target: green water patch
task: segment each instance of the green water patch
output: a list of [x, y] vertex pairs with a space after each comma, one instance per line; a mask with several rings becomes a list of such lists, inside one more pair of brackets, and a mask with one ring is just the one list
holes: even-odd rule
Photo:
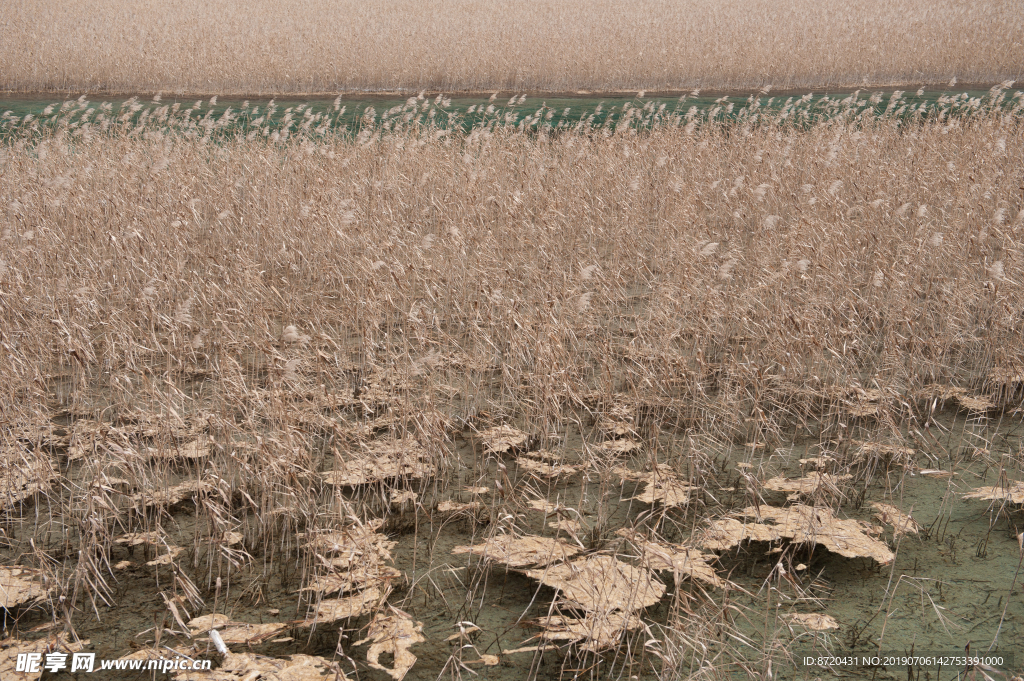
[[749, 95], [688, 93], [667, 95], [636, 93], [625, 95], [562, 94], [480, 95], [343, 95], [333, 98], [244, 99], [227, 97], [203, 99], [163, 96], [140, 96], [91, 101], [86, 95], [57, 101], [50, 95], [0, 97], [0, 134], [7, 136], [65, 130], [74, 135], [120, 132], [174, 131], [189, 137], [239, 137], [280, 141], [296, 135], [311, 138], [391, 131], [428, 131], [521, 130], [556, 134], [564, 130], [616, 132], [649, 129], [660, 125], [693, 126], [711, 123], [756, 123], [768, 120], [791, 125], [808, 125], [831, 119], [863, 121], [884, 117], [914, 120], [989, 112], [995, 109], [1021, 111], [1022, 92], [1010, 92], [1005, 83], [988, 90], [944, 91], [917, 89], [790, 94], [754, 93]]

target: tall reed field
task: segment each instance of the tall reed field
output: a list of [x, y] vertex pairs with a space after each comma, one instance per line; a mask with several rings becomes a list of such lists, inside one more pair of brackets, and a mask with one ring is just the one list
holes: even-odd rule
[[528, 3], [471, 0], [321, 1], [144, 0], [128, 4], [111, 0], [8, 2], [0, 28], [0, 90], [237, 94], [335, 92], [341, 90], [511, 90], [732, 89], [883, 86], [926, 83], [991, 83], [1024, 77], [1024, 14], [1016, 0], [856, 0], [817, 2], [810, 0], [639, 0], [635, 2], [538, 0]]
[[[121, 110], [71, 100], [34, 119], [5, 122], [0, 168], [0, 677], [21, 679], [17, 655], [87, 652], [117, 664], [103, 678], [151, 678], [130, 665], [166, 658], [212, 661], [213, 671], [173, 670], [167, 679], [811, 679], [830, 672], [827, 654], [965, 650], [986, 657], [969, 668], [976, 678], [1010, 679], [1024, 661], [1023, 575], [1024, 139], [1021, 96], [1004, 85], [982, 103], [947, 97], [926, 112], [851, 94], [823, 116], [800, 116], [799, 102], [765, 113], [754, 96], [741, 109], [669, 116], [641, 103], [607, 125], [552, 126], [546, 112], [506, 120], [499, 109], [467, 128], [442, 125], [444, 98], [418, 100], [345, 131], [296, 109], [272, 131], [246, 108], [248, 126], [134, 99]], [[757, 81], [760, 72], [712, 58], [702, 20], [739, 43], [768, 20], [779, 41], [750, 44], [742, 63], [782, 70], [790, 80], [871, 78], [985, 76], [1021, 61], [1009, 4], [909, 3], [825, 5], [775, 4], [740, 16], [738, 3], [695, 17], [665, 4], [604, 7], [509, 5], [498, 16], [468, 3], [457, 23], [402, 23], [379, 6], [284, 6], [235, 12], [223, 4], [121, 8], [93, 2], [53, 8], [76, 31], [38, 31], [24, 49], [60, 50], [64, 71], [29, 57], [0, 70], [18, 86], [120, 85], [131, 63], [143, 80], [165, 68], [181, 87], [283, 87], [285, 74], [312, 74], [295, 88], [423, 83], [446, 71], [461, 84], [494, 84], [490, 61], [509, 44], [523, 82], [558, 88], [568, 78], [634, 85], [649, 61], [682, 64], [659, 78], [678, 83], [704, 68], [724, 84]], [[861, 52], [861, 32], [878, 30], [893, 9], [922, 20], [902, 44]], [[795, 45], [806, 30], [824, 45], [868, 14], [837, 46], [836, 70], [821, 74]], [[388, 28], [349, 59], [347, 40], [377, 21]], [[242, 59], [266, 60], [266, 83], [239, 77]], [[556, 52], [538, 50], [555, 24], [574, 27]], [[182, 57], [195, 31], [224, 52]], [[895, 672], [862, 666], [832, 669], [857, 678], [895, 678]], [[21, 5], [3, 31], [30, 37]], [[294, 41], [262, 33], [276, 15]], [[552, 19], [505, 30], [528, 11]], [[963, 46], [984, 18], [990, 27], [985, 41]], [[619, 37], [599, 41], [612, 16]]]

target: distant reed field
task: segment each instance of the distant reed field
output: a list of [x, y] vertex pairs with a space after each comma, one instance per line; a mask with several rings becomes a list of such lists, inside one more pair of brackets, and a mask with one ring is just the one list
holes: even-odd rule
[[184, 0], [176, 3], [148, 0], [137, 2], [28, 0], [7, 5], [0, 28], [0, 88], [22, 90], [191, 92], [229, 94], [320, 92], [355, 89], [520, 90], [579, 90], [798, 87], [824, 87], [961, 82], [989, 83], [1022, 76], [1024, 65], [1024, 14], [1018, 1], [990, 0], [966, 3], [952, 0], [752, 1], [642, 0], [631, 2], [540, 0], [528, 3], [469, 0], [368, 2]]

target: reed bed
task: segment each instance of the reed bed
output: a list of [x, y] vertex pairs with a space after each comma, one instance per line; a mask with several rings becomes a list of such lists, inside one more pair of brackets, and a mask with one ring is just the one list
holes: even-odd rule
[[[867, 640], [880, 645], [897, 610], [933, 594], [899, 556], [954, 554], [952, 511], [990, 512], [975, 553], [1018, 557], [1021, 401], [1024, 397], [1024, 209], [1020, 96], [996, 87], [990, 107], [944, 103], [926, 116], [866, 115], [856, 96], [826, 119], [760, 114], [752, 100], [742, 117], [569, 128], [487, 120], [466, 132], [396, 115], [402, 126], [371, 119], [352, 135], [299, 124], [289, 135], [245, 129], [218, 135], [166, 112], [101, 123], [70, 101], [44, 126], [21, 120], [0, 151], [0, 325], [3, 470], [0, 525], [6, 658], [18, 651], [88, 648], [90, 637], [108, 654], [134, 656], [215, 654], [227, 679], [274, 673], [332, 678], [455, 678], [480, 673], [557, 677], [756, 677], [794, 662], [800, 645], [828, 651]], [[867, 623], [825, 613], [828, 595], [852, 564], [883, 598]], [[915, 515], [903, 496], [938, 483], [938, 506]], [[1012, 640], [1018, 606], [1007, 600], [991, 641]], [[768, 568], [751, 544], [773, 547]]]
[[884, 86], [918, 83], [944, 84], [957, 77], [961, 82], [990, 83], [1024, 76], [1024, 25], [1019, 5], [1011, 0], [986, 0], [967, 4], [950, 0], [863, 0], [821, 3], [808, 0], [710, 2], [655, 0], [627, 3], [593, 0], [568, 6], [555, 0], [521, 3], [444, 0], [378, 3], [342, 2], [141, 2], [129, 6], [110, 0], [88, 0], [76, 3], [33, 0], [8, 6], [0, 33], [0, 88], [23, 91], [155, 92], [229, 94], [337, 92], [341, 90], [550, 91], [707, 88], [730, 89]]

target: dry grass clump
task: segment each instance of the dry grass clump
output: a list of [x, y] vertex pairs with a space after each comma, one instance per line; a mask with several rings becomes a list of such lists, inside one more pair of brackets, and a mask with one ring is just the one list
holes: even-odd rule
[[988, 82], [1021, 77], [1024, 54], [1019, 6], [1006, 0], [985, 0], [965, 5], [949, 0], [864, 0], [848, 4], [790, 0], [758, 3], [649, 0], [616, 7], [597, 0], [571, 5], [545, 0], [526, 6], [456, 0], [435, 0], [427, 6], [408, 0], [378, 6], [355, 2], [259, 2], [245, 6], [224, 2], [150, 2], [131, 11], [111, 0], [89, 0], [71, 4], [34, 0], [12, 6], [0, 31], [0, 41], [6, 48], [0, 58], [0, 89], [90, 91], [245, 93], [331, 92], [349, 90], [589, 90], [864, 86], [907, 83]]

